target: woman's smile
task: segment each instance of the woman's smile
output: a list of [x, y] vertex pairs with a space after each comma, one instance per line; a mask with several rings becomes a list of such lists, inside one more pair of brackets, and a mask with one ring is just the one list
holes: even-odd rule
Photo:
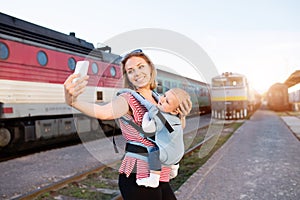
[[134, 80], [137, 82], [143, 82], [145, 80], [145, 76], [140, 76]]

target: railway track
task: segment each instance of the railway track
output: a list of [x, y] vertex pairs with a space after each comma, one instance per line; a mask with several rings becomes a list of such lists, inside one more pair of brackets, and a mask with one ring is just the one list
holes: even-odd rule
[[80, 138], [74, 137], [70, 137], [58, 142], [56, 140], [50, 141], [45, 141], [40, 144], [35, 146], [33, 144], [31, 147], [24, 150], [16, 149], [2, 150], [0, 153], [0, 163], [3, 162], [14, 159], [26, 156], [26, 155], [30, 155], [32, 154], [55, 149], [62, 148], [75, 145], [81, 143]]
[[[114, 181], [117, 182], [117, 180], [112, 180], [108, 181], [108, 186], [104, 186], [105, 189], [100, 189], [94, 186], [90, 187], [86, 186], [89, 181], [94, 177], [96, 177], [96, 182], [108, 175], [101, 175], [106, 169], [108, 174], [113, 174], [118, 175], [117, 170], [113, 170], [109, 171], [109, 169], [117, 168], [116, 165], [118, 165], [120, 161], [119, 160], [110, 163], [109, 165], [100, 164], [97, 166], [80, 173], [76, 174], [72, 176], [53, 183], [45, 187], [35, 190], [31, 192], [18, 197], [16, 199], [26, 200], [37, 199], [55, 199], [59, 198], [64, 199], [60, 197], [68, 194], [61, 194], [65, 192], [58, 192], [63, 189], [65, 191], [69, 189], [71, 191], [74, 186], [78, 186], [79, 190], [79, 193], [86, 193], [91, 189], [97, 192], [102, 191], [102, 193], [110, 193], [100, 199], [112, 199], [117, 200], [122, 199], [115, 184], [112, 188], [108, 188], [114, 184], [110, 183]], [[202, 145], [217, 139], [221, 135], [215, 134], [208, 134], [211, 126], [205, 126], [198, 129], [185, 134], [185, 143], [188, 143], [189, 148], [186, 149], [184, 157], [187, 157], [197, 151]], [[222, 132], [232, 126], [236, 122], [234, 121], [226, 124], [216, 124], [217, 127], [222, 127]], [[235, 128], [230, 128], [231, 132], [234, 132]], [[217, 130], [215, 126], [212, 131], [214, 132]], [[116, 176], [112, 178], [112, 179], [116, 179]], [[86, 181], [83, 184], [82, 181]], [[67, 197], [71, 200], [72, 198]], [[79, 198], [82, 199], [82, 197]]]

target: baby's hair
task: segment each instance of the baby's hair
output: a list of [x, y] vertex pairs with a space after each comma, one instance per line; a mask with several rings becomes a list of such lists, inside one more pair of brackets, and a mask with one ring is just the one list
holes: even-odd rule
[[175, 95], [179, 102], [179, 104], [180, 104], [185, 101], [189, 99], [190, 99], [190, 95], [184, 90], [180, 88], [171, 88], [170, 91]]

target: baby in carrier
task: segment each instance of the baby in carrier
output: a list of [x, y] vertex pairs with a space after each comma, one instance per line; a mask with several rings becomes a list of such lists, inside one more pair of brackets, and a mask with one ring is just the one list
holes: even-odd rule
[[[142, 130], [138, 130], [141, 132], [153, 141], [157, 145], [154, 147], [147, 147], [148, 153], [148, 159], [150, 171], [150, 176], [142, 179], [137, 179], [136, 184], [154, 188], [158, 187], [159, 183], [161, 167], [162, 165], [171, 167], [170, 179], [176, 177], [179, 166], [178, 162], [180, 161], [184, 153], [183, 130], [179, 116], [179, 107], [182, 102], [190, 98], [189, 94], [180, 88], [172, 88], [165, 93], [164, 96], [160, 97], [156, 106], [144, 100], [142, 96], [135, 92], [130, 90], [125, 90], [132, 93], [134, 97], [138, 100], [147, 108], [148, 112], [145, 113], [142, 124]], [[141, 128], [136, 125], [132, 124], [136, 129]], [[151, 136], [155, 136], [154, 140]]]

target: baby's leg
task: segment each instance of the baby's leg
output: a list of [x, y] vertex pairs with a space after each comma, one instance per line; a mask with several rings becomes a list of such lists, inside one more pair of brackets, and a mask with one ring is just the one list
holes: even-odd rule
[[151, 187], [155, 188], [158, 187], [160, 178], [161, 164], [159, 158], [159, 152], [158, 147], [153, 147], [148, 153], [148, 159], [150, 171], [150, 176], [146, 178], [136, 180], [136, 183], [141, 186], [142, 185], [147, 187]]
[[138, 185], [142, 186], [151, 187], [155, 188], [159, 186], [160, 175], [160, 171], [155, 171], [151, 170], [150, 172], [150, 176], [146, 178], [141, 179], [137, 179], [136, 182]]

